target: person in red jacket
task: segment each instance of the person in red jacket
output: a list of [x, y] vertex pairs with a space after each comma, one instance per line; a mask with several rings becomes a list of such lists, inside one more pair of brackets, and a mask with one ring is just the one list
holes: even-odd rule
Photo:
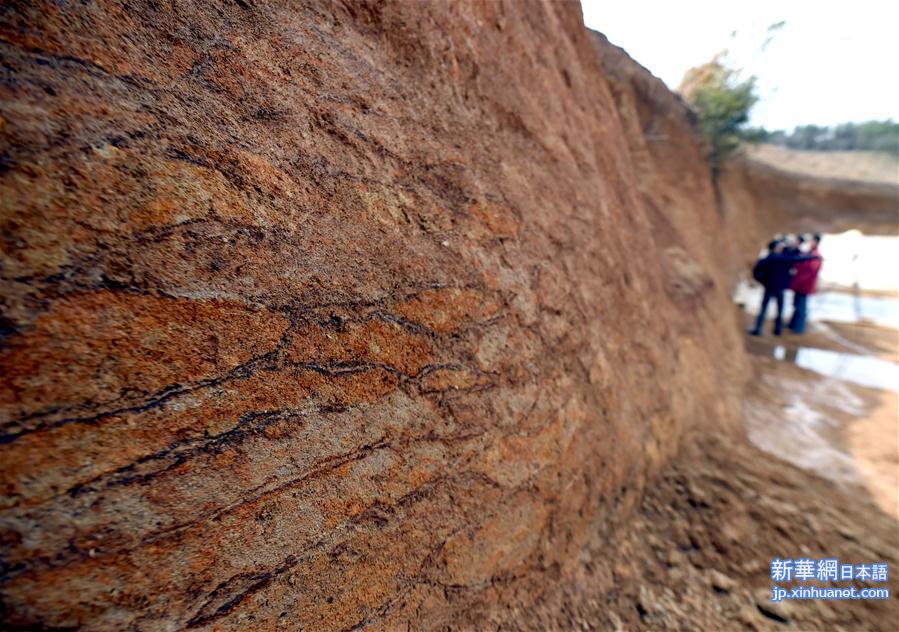
[[795, 273], [791, 281], [790, 288], [794, 292], [793, 311], [788, 327], [793, 332], [797, 334], [804, 334], [808, 312], [808, 297], [816, 291], [817, 279], [823, 261], [818, 251], [821, 238], [820, 234], [815, 234], [810, 242], [810, 255], [816, 255], [816, 258], [799, 262], [795, 267]]

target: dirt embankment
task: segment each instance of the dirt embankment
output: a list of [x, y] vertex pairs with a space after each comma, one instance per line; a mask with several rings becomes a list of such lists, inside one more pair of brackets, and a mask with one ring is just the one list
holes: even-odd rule
[[841, 179], [814, 177], [781, 169], [746, 157], [731, 160], [722, 170], [718, 183], [720, 192], [719, 207], [724, 222], [733, 228], [724, 242], [727, 255], [725, 265], [732, 275], [747, 275], [760, 250], [777, 233], [840, 232], [856, 228], [868, 234], [897, 234], [899, 230], [899, 187], [890, 184]]
[[767, 237], [776, 232], [841, 232], [855, 228], [866, 233], [894, 235], [899, 231], [899, 186], [888, 183], [812, 176], [786, 170], [755, 160], [744, 158], [732, 162], [724, 168], [720, 181], [725, 216], [752, 215]]
[[899, 185], [899, 155], [884, 152], [837, 150], [801, 150], [765, 143], [747, 145], [744, 150], [746, 155], [753, 160], [787, 171], [818, 178], [827, 178]]
[[[693, 114], [679, 96], [599, 33], [593, 33], [621, 118], [638, 178], [637, 184], [652, 217], [656, 241], [678, 240], [717, 271], [726, 284], [747, 271], [761, 248], [776, 232], [840, 232], [856, 228], [866, 233], [894, 235], [899, 231], [899, 186], [893, 181], [876, 181], [874, 177], [853, 179], [847, 155], [827, 162], [819, 156], [803, 157], [803, 152], [777, 152], [771, 148], [751, 149], [723, 165], [713, 201], [710, 197], [713, 189], [702, 147], [697, 143]], [[856, 170], [878, 158], [862, 156]], [[696, 224], [687, 219], [697, 215], [703, 219]], [[716, 207], [718, 216], [703, 215]], [[841, 169], [845, 177], [831, 177]], [[879, 174], [887, 172], [890, 167], [881, 166]], [[773, 152], [778, 158], [761, 159]], [[891, 164], [888, 156], [880, 159]]]
[[596, 586], [576, 583], [586, 547], [614, 521], [623, 522], [682, 444], [712, 429], [738, 440], [739, 395], [748, 366], [729, 306], [726, 238], [735, 225], [720, 211], [684, 107], [583, 28], [577, 3], [488, 3], [207, 2], [184, 5], [40, 2], [11, 8], [0, 15], [3, 257], [2, 436], [2, 617], [7, 624], [95, 628], [340, 629], [420, 623], [471, 626], [513, 620], [526, 627], [530, 604], [548, 602], [547, 585], [570, 586], [574, 598], [593, 599]]

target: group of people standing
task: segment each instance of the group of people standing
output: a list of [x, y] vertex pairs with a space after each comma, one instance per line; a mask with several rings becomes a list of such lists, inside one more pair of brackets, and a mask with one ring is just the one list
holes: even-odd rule
[[782, 335], [785, 292], [788, 288], [793, 291], [793, 312], [787, 327], [794, 333], [802, 334], [805, 330], [808, 313], [808, 297], [815, 292], [819, 273], [823, 260], [818, 250], [822, 238], [818, 233], [807, 239], [802, 234], [795, 237], [788, 236], [770, 241], [766, 255], [758, 260], [753, 269], [753, 277], [764, 286], [764, 291], [761, 307], [754, 329], [750, 333], [756, 336], [761, 335], [768, 306], [771, 300], [775, 300], [777, 309], [774, 329], [774, 335]]

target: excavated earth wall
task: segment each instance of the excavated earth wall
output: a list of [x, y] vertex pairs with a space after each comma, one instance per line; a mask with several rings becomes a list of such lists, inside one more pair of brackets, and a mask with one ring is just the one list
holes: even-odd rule
[[552, 584], [565, 581], [584, 544], [611, 515], [621, 519], [683, 443], [711, 428], [735, 429], [746, 362], [728, 296], [727, 253], [720, 245], [734, 225], [722, 214], [685, 107], [655, 79], [582, 25], [579, 5], [561, 2], [209, 2], [20, 3], [0, 11], [0, 198], [2, 202], [2, 506], [0, 510], [2, 619], [7, 625], [115, 629], [313, 629], [476, 626], [522, 612]]
[[747, 212], [755, 209], [754, 218], [763, 224], [779, 224], [784, 231], [815, 231], [840, 232], [855, 228], [869, 234], [896, 235], [899, 218], [899, 187], [895, 184], [803, 176], [744, 158], [727, 165], [721, 177], [725, 212]]

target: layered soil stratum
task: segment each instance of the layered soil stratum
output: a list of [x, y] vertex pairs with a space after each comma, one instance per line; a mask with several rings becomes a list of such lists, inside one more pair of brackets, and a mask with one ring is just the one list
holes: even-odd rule
[[[637, 589], [638, 571], [653, 577], [653, 547], [696, 551], [687, 578], [712, 560], [714, 533], [733, 515], [732, 538], [776, 532], [753, 507], [729, 513], [765, 475], [730, 484], [709, 472], [760, 458], [745, 442], [739, 418], [749, 367], [729, 293], [733, 273], [766, 226], [744, 171], [726, 175], [716, 188], [685, 104], [626, 55], [583, 27], [579, 4], [567, 2], [209, 2], [10, 2], [0, 12], [0, 192], [2, 219], [0, 390], [3, 505], [0, 510], [2, 622], [12, 628], [267, 630], [559, 628], [706, 624], [707, 630], [738, 616], [759, 627], [777, 622], [755, 607], [716, 608], [696, 597], [694, 614], [667, 610]], [[707, 507], [679, 527], [662, 506], [681, 507]], [[686, 479], [731, 490], [696, 501]], [[760, 571], [738, 555], [743, 573]]]

